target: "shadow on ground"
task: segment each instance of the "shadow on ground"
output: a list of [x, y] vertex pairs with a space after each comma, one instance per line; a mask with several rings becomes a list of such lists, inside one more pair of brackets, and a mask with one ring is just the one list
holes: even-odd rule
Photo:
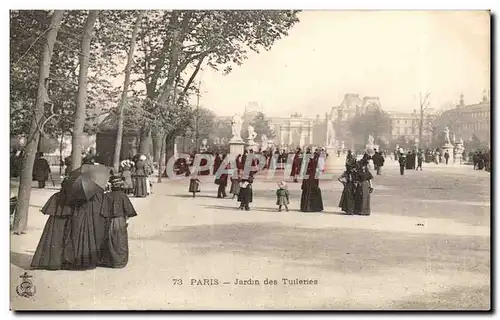
[[10, 263], [15, 265], [20, 268], [26, 270], [31, 270], [31, 263], [33, 256], [33, 254], [20, 253], [11, 251], [10, 254]]
[[[193, 198], [192, 194], [170, 194], [165, 196], [168, 196], [182, 198], [189, 198], [193, 199]], [[217, 198], [217, 196], [216, 195], [198, 194], [197, 194], [194, 199], [199, 198]]]
[[[272, 223], [236, 223], [220, 225], [204, 225], [192, 226], [166, 231], [147, 237], [132, 237], [136, 240], [151, 240], [183, 245], [195, 255], [236, 253], [240, 252], [247, 256], [270, 256], [278, 260], [304, 267], [317, 267], [344, 273], [378, 273], [394, 267], [415, 268], [426, 272], [441, 272], [450, 273], [467, 271], [486, 274], [490, 272], [490, 237], [461, 236], [423, 235], [351, 229], [338, 229], [334, 228], [316, 229], [287, 226], [274, 222]], [[222, 206], [221, 209], [236, 210]]]
[[491, 308], [491, 293], [490, 286], [472, 286], [470, 287], [454, 287], [443, 292], [431, 292], [421, 295], [415, 295], [401, 301], [393, 301], [391, 309], [402, 310], [446, 310], [451, 311], [455, 310], [486, 311]]

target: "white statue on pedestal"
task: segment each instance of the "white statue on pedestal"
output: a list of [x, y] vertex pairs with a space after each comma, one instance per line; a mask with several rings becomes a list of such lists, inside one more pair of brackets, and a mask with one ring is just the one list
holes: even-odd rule
[[248, 140], [252, 142], [256, 138], [257, 134], [254, 129], [253, 126], [249, 125], [248, 128]]
[[262, 134], [261, 139], [262, 143], [261, 144], [261, 149], [263, 150], [267, 150], [268, 146], [268, 140], [266, 135], [264, 134]]
[[374, 139], [373, 135], [369, 134], [368, 140], [368, 144], [366, 145], [373, 146], [374, 144]]
[[335, 130], [333, 124], [333, 118], [331, 112], [327, 120], [327, 139], [326, 143], [328, 147], [334, 147], [335, 141]]
[[449, 133], [450, 135], [450, 131], [448, 127], [445, 127], [444, 131], [445, 135], [445, 143], [447, 144], [451, 144], [450, 138]]
[[208, 150], [208, 149], [207, 145], [208, 141], [207, 139], [204, 139], [201, 141], [202, 145], [200, 149], [200, 151], [203, 151], [204, 152]]
[[240, 116], [236, 114], [235, 114], [232, 119], [231, 123], [232, 127], [232, 136], [233, 134], [232, 140], [242, 140], [241, 137], [241, 132], [242, 120]]

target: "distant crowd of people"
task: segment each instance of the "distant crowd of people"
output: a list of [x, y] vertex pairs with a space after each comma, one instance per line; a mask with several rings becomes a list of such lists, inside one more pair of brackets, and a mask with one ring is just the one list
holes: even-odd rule
[[[258, 158], [251, 156], [255, 153], [251, 150], [245, 152], [241, 155], [238, 154], [234, 162], [237, 167], [231, 168], [231, 162], [224, 161], [228, 155], [221, 155], [217, 154], [213, 162], [213, 170], [215, 177], [214, 183], [218, 185], [217, 198], [225, 198], [228, 196], [227, 191], [227, 186], [231, 183], [229, 191], [233, 199], [237, 199], [240, 210], [250, 210], [250, 205], [253, 201], [253, 193], [252, 188], [258, 169]], [[308, 148], [303, 155], [298, 148], [295, 154], [290, 154], [294, 157], [291, 173], [291, 177], [296, 183], [299, 174], [298, 171], [302, 169], [302, 164], [304, 172], [308, 177], [302, 180], [302, 192], [300, 206], [301, 211], [306, 212], [319, 212], [323, 210], [323, 202], [319, 185], [319, 179], [316, 173], [323, 170], [322, 155], [325, 151], [318, 149], [313, 152]], [[179, 159], [179, 166], [178, 171], [185, 172], [190, 178], [188, 192], [195, 197], [197, 193], [201, 191], [201, 186], [200, 175], [207, 175], [209, 170], [199, 170], [195, 167], [189, 169], [189, 162], [184, 159]], [[283, 208], [288, 211], [289, 199], [290, 194], [287, 188], [285, 181], [279, 181], [276, 192], [278, 209], [280, 212]], [[273, 168], [278, 169], [276, 165], [280, 161], [280, 157], [274, 157], [274, 161], [271, 153], [262, 153], [267, 162], [260, 167], [264, 169]], [[246, 173], [245, 168], [248, 156], [252, 159], [247, 163], [252, 166]], [[220, 168], [223, 163], [227, 163], [224, 168]], [[201, 159], [200, 165], [206, 165]], [[307, 164], [303, 161], [307, 158]]]
[[469, 155], [471, 156], [473, 164], [473, 169], [476, 170], [483, 170], [483, 169], [488, 172], [491, 172], [491, 150], [489, 150], [484, 152], [480, 151], [473, 152], [473, 153]]

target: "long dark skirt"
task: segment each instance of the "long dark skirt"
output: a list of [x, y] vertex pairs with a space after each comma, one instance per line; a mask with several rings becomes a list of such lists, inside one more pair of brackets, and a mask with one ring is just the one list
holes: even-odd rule
[[134, 178], [134, 196], [137, 197], [146, 197], [147, 195], [147, 189], [148, 189], [147, 185], [147, 181], [145, 176], [137, 176], [135, 177]]
[[133, 181], [130, 170], [124, 170], [122, 173], [122, 175], [124, 179], [124, 184], [125, 182], [124, 189], [127, 190], [133, 190], [134, 187], [133, 182]]
[[229, 193], [231, 194], [238, 195], [240, 190], [240, 186], [239, 181], [238, 179], [231, 179], [231, 184], [230, 191]]
[[200, 184], [198, 180], [194, 179], [190, 179], [189, 190], [187, 190], [191, 193], [195, 193], [200, 192], [200, 187], [199, 189]]
[[36, 269], [57, 270], [68, 269], [68, 263], [65, 257], [65, 248], [70, 237], [71, 225], [71, 221], [69, 216], [58, 216], [50, 215], [46, 223], [43, 232], [36, 250], [31, 262], [31, 268]]
[[355, 212], [356, 214], [365, 215], [371, 215], [370, 201], [369, 182], [367, 181], [362, 181], [358, 186], [356, 191], [355, 202]]
[[405, 164], [405, 168], [408, 170], [412, 169], [411, 159], [412, 158], [408, 157], [406, 162]]
[[339, 206], [342, 211], [348, 214], [352, 214], [354, 213], [355, 205], [355, 185], [352, 183], [345, 183], [343, 191], [340, 199]]
[[323, 211], [323, 203], [322, 198], [321, 191], [316, 181], [306, 180], [303, 184], [300, 207], [302, 212], [319, 212]]
[[104, 236], [105, 219], [99, 214], [102, 206], [102, 195], [96, 195], [94, 199], [75, 209], [73, 216], [71, 218], [71, 234], [69, 246], [64, 249], [68, 251], [71, 249], [71, 256], [70, 260], [71, 268], [81, 270], [96, 268], [101, 258], [101, 249], [103, 244]]
[[122, 268], [126, 266], [128, 262], [129, 252], [127, 226], [125, 217], [119, 217], [117, 218], [107, 218], [105, 224], [105, 228], [104, 239], [101, 252], [101, 258], [99, 266], [114, 268]]

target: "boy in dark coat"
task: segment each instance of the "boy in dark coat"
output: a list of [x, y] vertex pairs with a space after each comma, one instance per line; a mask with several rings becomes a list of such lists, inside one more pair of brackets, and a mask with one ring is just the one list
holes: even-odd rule
[[240, 206], [239, 209], [241, 210], [245, 209], [246, 211], [250, 211], [249, 205], [253, 200], [253, 193], [252, 189], [253, 177], [251, 176], [249, 177], [243, 178], [241, 183], [240, 186], [240, 191], [238, 197], [238, 202], [240, 202]]

